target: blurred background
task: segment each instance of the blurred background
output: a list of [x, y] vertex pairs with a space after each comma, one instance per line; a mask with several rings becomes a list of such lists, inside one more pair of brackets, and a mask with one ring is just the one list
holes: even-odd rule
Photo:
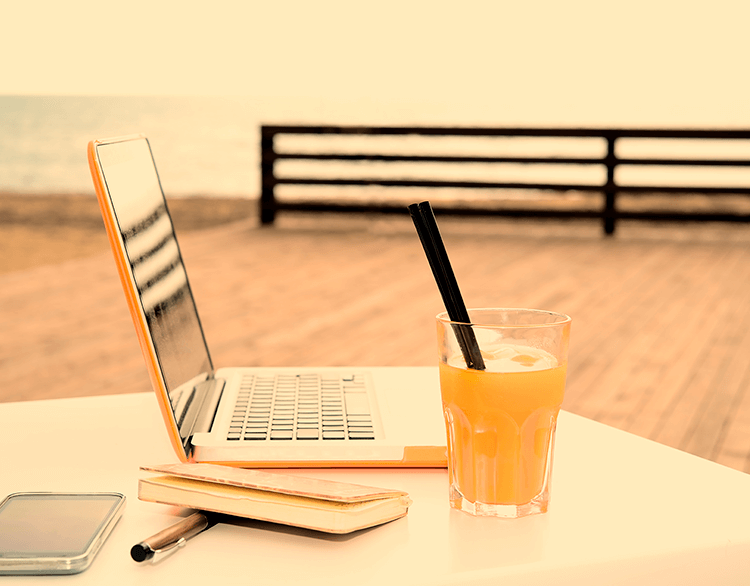
[[171, 1], [136, 0], [117, 7], [88, 0], [59, 2], [33, 0], [4, 7], [0, 49], [4, 56], [0, 70], [0, 191], [28, 193], [89, 193], [90, 180], [86, 166], [80, 164], [88, 139], [143, 131], [151, 138], [167, 193], [171, 195], [258, 196], [259, 124], [268, 123], [590, 126], [749, 127], [750, 79], [744, 74], [748, 43], [744, 28], [750, 17], [750, 5], [739, 0], [720, 0], [714, 3], [640, 0], [624, 3], [573, 0], [563, 4], [549, 0], [527, 3], [480, 1], [455, 2], [404, 0], [357, 3], [342, 0], [251, 2], [219, 0], [208, 5]]

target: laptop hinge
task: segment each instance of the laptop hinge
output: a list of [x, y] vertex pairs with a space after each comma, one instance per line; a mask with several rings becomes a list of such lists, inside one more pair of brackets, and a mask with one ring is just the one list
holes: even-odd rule
[[225, 380], [212, 377], [197, 384], [192, 390], [192, 396], [180, 430], [180, 434], [187, 451], [190, 445], [190, 438], [196, 433], [210, 431], [225, 383]]

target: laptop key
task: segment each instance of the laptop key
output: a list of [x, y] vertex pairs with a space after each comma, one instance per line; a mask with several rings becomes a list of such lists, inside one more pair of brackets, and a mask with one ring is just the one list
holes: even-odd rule
[[289, 440], [293, 439], [294, 433], [292, 430], [281, 430], [277, 431], [272, 429], [270, 437], [271, 440]]
[[271, 416], [271, 420], [275, 422], [278, 421], [294, 421], [294, 413], [274, 413], [272, 418]]
[[368, 414], [365, 415], [347, 414], [347, 422], [371, 422], [372, 420], [371, 416]]
[[343, 426], [339, 427], [334, 427], [324, 426], [322, 429], [323, 433], [345, 433], [346, 430]]
[[354, 431], [350, 430], [348, 436], [349, 434], [349, 439], [355, 440], [364, 439], [375, 439], [373, 431]]
[[341, 430], [328, 431], [324, 429], [322, 433], [323, 440], [345, 440], [345, 431]]
[[297, 434], [296, 436], [298, 440], [314, 440], [319, 438], [319, 434], [317, 429], [311, 429], [303, 428], [297, 430]]
[[264, 432], [252, 432], [248, 433], [244, 433], [243, 440], [265, 440], [267, 436], [268, 435]]

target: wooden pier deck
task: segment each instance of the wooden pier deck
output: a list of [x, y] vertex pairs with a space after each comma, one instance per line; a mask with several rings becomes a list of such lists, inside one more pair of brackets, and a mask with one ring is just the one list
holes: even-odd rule
[[[543, 308], [568, 313], [574, 319], [565, 409], [750, 473], [750, 227], [702, 225], [668, 226], [622, 224], [614, 238], [602, 237], [598, 223], [543, 223], [438, 218], [465, 299], [470, 306], [518, 306]], [[181, 244], [215, 365], [435, 365], [435, 315], [442, 309], [438, 293], [409, 218], [305, 216], [282, 216], [274, 228], [260, 228], [253, 217], [207, 229], [181, 232]], [[150, 387], [111, 255], [103, 238], [101, 251], [89, 257], [0, 274], [0, 365], [5, 376], [0, 401], [11, 401], [147, 391]]]

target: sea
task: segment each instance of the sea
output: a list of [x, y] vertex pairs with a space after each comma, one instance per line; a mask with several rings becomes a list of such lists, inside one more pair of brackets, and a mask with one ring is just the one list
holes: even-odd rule
[[92, 184], [87, 162], [87, 143], [93, 139], [143, 133], [149, 137], [166, 193], [181, 196], [202, 195], [224, 197], [255, 197], [259, 191], [259, 126], [262, 118], [247, 100], [217, 97], [57, 96], [0, 96], [0, 192], [39, 194], [92, 194]]
[[[165, 193], [169, 196], [187, 197], [194, 196], [256, 198], [260, 192], [260, 128], [262, 124], [403, 124], [476, 124], [478, 120], [445, 115], [445, 108], [430, 108], [420, 104], [386, 104], [364, 100], [355, 103], [282, 97], [212, 96], [0, 96], [0, 192], [27, 194], [80, 194], [93, 192], [86, 157], [86, 146], [93, 139], [144, 133], [149, 138]], [[344, 173], [348, 171], [329, 166], [328, 173]], [[355, 150], [367, 149], [368, 145], [349, 146]]]
[[[87, 143], [93, 139], [143, 133], [149, 138], [165, 193], [169, 196], [187, 196], [257, 198], [260, 193], [260, 128], [262, 124], [446, 124], [477, 123], [476, 119], [445, 116], [444, 109], [402, 104], [348, 103], [268, 97], [112, 96], [0, 96], [0, 192], [23, 194], [88, 194], [93, 190], [86, 158]], [[380, 137], [376, 145], [348, 141], [348, 145], [327, 145], [332, 150], [359, 151], [392, 147], [392, 139]], [[436, 144], [433, 138], [430, 148], [451, 152], [481, 152], [484, 145]], [[324, 167], [322, 174], [344, 176], [351, 172], [351, 168], [317, 163], [314, 173]], [[402, 137], [396, 147], [397, 152], [418, 151], [421, 147], [412, 139]], [[293, 170], [310, 171], [302, 164], [281, 163], [277, 171]], [[342, 194], [357, 198], [369, 191], [365, 197], [378, 197], [377, 188]], [[294, 195], [315, 197], [321, 188], [301, 188]], [[403, 169], [392, 165], [386, 170], [374, 169], [373, 173], [403, 173]], [[424, 170], [429, 174], [445, 175], [445, 168]], [[303, 138], [294, 147], [304, 150], [310, 143]], [[283, 149], [282, 139], [276, 144]]]
[[[197, 196], [243, 198], [257, 198], [260, 192], [260, 128], [262, 124], [393, 124], [494, 125], [498, 122], [485, 113], [457, 116], [459, 109], [416, 104], [388, 104], [363, 102], [355, 104], [266, 97], [116, 96], [0, 96], [0, 193], [37, 194], [92, 194], [93, 190], [86, 157], [87, 143], [93, 139], [143, 133], [149, 138], [167, 196]], [[564, 139], [534, 145], [532, 140], [511, 139], [499, 147], [495, 138], [492, 154], [514, 154], [603, 156], [605, 145], [597, 140], [567, 145]], [[528, 166], [504, 169], [502, 176], [490, 175], [487, 169], [475, 168], [466, 179], [571, 181], [580, 170], [573, 168], [549, 170]], [[672, 145], [678, 151], [664, 152], [664, 145], [635, 144], [625, 144], [621, 155], [706, 155], [684, 145]], [[432, 138], [430, 148], [449, 153], [487, 153], [487, 144], [452, 141], [441, 146]], [[716, 155], [750, 159], [750, 141], [742, 141], [729, 152], [725, 143], [706, 147], [724, 149]], [[740, 176], [721, 170], [721, 183], [747, 184], [750, 179], [748, 168], [736, 170]], [[581, 182], [602, 183], [605, 177], [605, 169], [593, 169], [574, 179]], [[418, 152], [424, 146], [402, 136], [398, 152]], [[355, 142], [337, 149], [354, 152], [375, 148], [376, 153], [383, 145], [362, 145]], [[676, 170], [690, 182], [712, 184], [715, 178], [688, 177], [683, 168]], [[445, 165], [425, 171], [433, 177], [443, 176], [447, 171]], [[349, 170], [332, 166], [325, 173], [344, 177]], [[646, 182], [660, 181], [642, 170]], [[400, 168], [389, 169], [385, 173], [401, 173]], [[632, 182], [639, 183], [637, 169]]]

